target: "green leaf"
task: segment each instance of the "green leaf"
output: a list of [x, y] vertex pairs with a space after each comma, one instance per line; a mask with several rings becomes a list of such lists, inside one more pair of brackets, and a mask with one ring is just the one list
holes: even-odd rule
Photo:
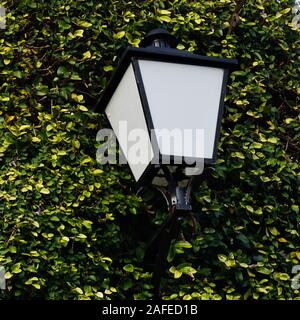
[[50, 124], [49, 123], [46, 127], [46, 131], [51, 131], [54, 127]]
[[131, 281], [129, 280], [125, 280], [122, 284], [122, 289], [126, 291], [131, 288], [132, 288], [133, 285]]
[[219, 260], [224, 263], [226, 262], [227, 258], [226, 256], [222, 254], [219, 254], [217, 255]]
[[277, 231], [276, 227], [269, 227], [269, 231], [270, 231], [272, 235], [276, 236], [280, 234], [278, 230]]
[[83, 157], [83, 158], [80, 162], [81, 165], [84, 165], [89, 163], [93, 161], [92, 158], [88, 157], [90, 156], [87, 156]]
[[81, 95], [78, 95], [74, 93], [72, 93], [71, 96], [72, 99], [77, 102], [80, 103], [83, 101], [84, 97], [84, 96], [80, 94]]
[[17, 252], [17, 248], [14, 246], [9, 246], [8, 250], [10, 251], [8, 252], [15, 253]]
[[88, 237], [87, 236], [81, 233], [77, 235], [76, 238], [83, 240], [84, 240]]
[[192, 244], [187, 241], [184, 241], [180, 240], [182, 241], [178, 241], [175, 243], [175, 247], [182, 248], [192, 248]]
[[81, 295], [85, 294], [84, 293], [82, 289], [78, 287], [77, 286], [74, 290], [75, 292]]
[[32, 142], [37, 142], [37, 143], [41, 141], [41, 139], [37, 137], [33, 137], [32, 140]]
[[9, 272], [6, 272], [4, 276], [5, 279], [7, 280], [13, 277], [13, 274]]
[[47, 188], [42, 188], [40, 191], [40, 193], [45, 194], [50, 194], [50, 190]]
[[253, 213], [254, 211], [253, 207], [249, 205], [246, 205], [245, 207], [249, 212]]
[[76, 23], [78, 24], [77, 25], [81, 27], [88, 28], [92, 26], [92, 23], [90, 23], [86, 21], [80, 21]]
[[282, 237], [280, 238], [278, 238], [277, 241], [281, 243], [286, 243], [289, 241]]
[[78, 30], [76, 30], [74, 34], [75, 37], [83, 37], [84, 30], [80, 29]]
[[165, 16], [171, 15], [171, 12], [168, 10], [160, 9], [162, 10], [158, 10], [159, 14], [162, 15], [167, 15]]
[[71, 25], [65, 22], [65, 20], [63, 20], [59, 19], [58, 22], [58, 24], [60, 32], [64, 32], [66, 30], [71, 28]]
[[96, 169], [92, 172], [94, 176], [95, 175], [99, 175], [103, 173], [104, 171], [100, 169]]
[[84, 112], [87, 112], [88, 110], [88, 108], [84, 107], [86, 106], [81, 105], [77, 108], [80, 110]]
[[286, 281], [290, 280], [290, 276], [286, 273], [278, 273], [276, 276], [275, 274], [276, 278], [277, 278], [282, 281]]
[[39, 96], [43, 96], [47, 95], [49, 91], [48, 86], [44, 85], [39, 85], [37, 86], [36, 87], [36, 95]]
[[115, 35], [116, 40], [117, 39], [120, 39], [124, 37], [126, 33], [124, 32], [126, 31], [121, 31], [119, 32]]
[[14, 264], [11, 269], [11, 271], [13, 274], [17, 274], [22, 272], [21, 265], [20, 261], [19, 263]]
[[257, 270], [257, 272], [267, 275], [271, 274], [274, 270], [275, 269], [263, 267], [259, 267], [255, 270]]
[[128, 272], [133, 272], [134, 270], [134, 266], [132, 264], [128, 264], [124, 266], [123, 269]]
[[286, 124], [289, 124], [293, 122], [295, 120], [292, 118], [286, 118], [285, 121]]
[[82, 223], [87, 229], [91, 229], [93, 222], [88, 220], [84, 220]]
[[293, 211], [297, 214], [299, 214], [299, 205], [292, 205], [291, 207], [292, 211]]
[[67, 69], [67, 68], [63, 66], [59, 66], [61, 67], [58, 67], [57, 71], [57, 75], [60, 76], [64, 77], [65, 78], [69, 76], [70, 74], [70, 73]]
[[234, 152], [230, 155], [235, 158], [245, 159], [245, 157], [243, 153], [239, 152]]
[[80, 147], [80, 142], [78, 140], [74, 140], [73, 139], [72, 144], [76, 149], [79, 149]]
[[67, 245], [70, 239], [68, 238], [70, 237], [64, 236], [63, 236], [60, 241], [60, 243], [62, 243], [65, 247]]
[[282, 15], [290, 12], [291, 10], [291, 8], [287, 8], [285, 9], [280, 12]]
[[105, 72], [109, 72], [113, 70], [113, 67], [110, 65], [106, 66], [103, 67], [103, 68]]
[[174, 274], [174, 278], [177, 279], [181, 277], [182, 276], [182, 272], [178, 270], [175, 270]]
[[251, 148], [255, 148], [258, 149], [262, 148], [263, 144], [258, 142], [255, 142], [251, 144]]
[[36, 283], [32, 283], [32, 286], [36, 288], [36, 289], [40, 289], [41, 288], [40, 284]]
[[270, 139], [269, 137], [267, 141], [271, 143], [276, 144], [278, 141], [279, 140], [275, 137], [271, 137]]
[[14, 71], [13, 74], [16, 78], [21, 79], [23, 78], [23, 73], [21, 71], [17, 70], [18, 71]]
[[87, 51], [83, 53], [83, 60], [90, 59], [91, 58], [91, 54], [90, 51]]
[[159, 16], [159, 18], [158, 19], [163, 22], [167, 22], [167, 23], [171, 22], [172, 19], [168, 16]]

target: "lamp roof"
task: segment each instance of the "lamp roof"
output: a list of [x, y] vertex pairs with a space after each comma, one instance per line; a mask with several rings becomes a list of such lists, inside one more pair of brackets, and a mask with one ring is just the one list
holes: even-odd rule
[[156, 28], [158, 29], [151, 30], [145, 37], [141, 42], [141, 47], [145, 47], [152, 46], [154, 41], [157, 40], [164, 41], [169, 47], [174, 48], [178, 45], [179, 41], [175, 36], [171, 34], [167, 31], [166, 30], [161, 28]]

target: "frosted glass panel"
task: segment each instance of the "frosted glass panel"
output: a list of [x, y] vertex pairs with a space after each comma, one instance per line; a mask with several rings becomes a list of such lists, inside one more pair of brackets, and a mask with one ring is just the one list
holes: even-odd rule
[[130, 64], [107, 106], [105, 112], [116, 135], [120, 146], [127, 159], [128, 163], [137, 182], [153, 158], [153, 152], [149, 137], [146, 123], [137, 86], [132, 65]]
[[[153, 122], [154, 128], [159, 130], [164, 129], [170, 130], [177, 129], [192, 129], [192, 138], [183, 139], [184, 143], [181, 154], [180, 147], [170, 151], [168, 146], [160, 142], [158, 135], [159, 147], [162, 154], [167, 155], [174, 153], [176, 155], [188, 157], [200, 157], [196, 152], [195, 145], [201, 143], [200, 150], [204, 158], [212, 159], [213, 155], [214, 145], [221, 93], [223, 80], [224, 70], [217, 68], [202, 66], [196, 66], [155, 61], [138, 60]], [[198, 133], [202, 132], [202, 137], [195, 131], [198, 129]]]

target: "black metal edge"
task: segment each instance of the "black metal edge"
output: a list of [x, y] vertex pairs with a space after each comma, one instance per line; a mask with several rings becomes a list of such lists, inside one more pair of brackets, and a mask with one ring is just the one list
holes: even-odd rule
[[[151, 162], [150, 162], [142, 175], [137, 182], [135, 179], [134, 177], [134, 179], [136, 182], [137, 187], [145, 186], [151, 184], [151, 183], [153, 179], [156, 175], [159, 170], [160, 170], [160, 166], [158, 165], [152, 165]], [[133, 174], [132, 175], [133, 177]]]
[[213, 155], [213, 159], [216, 161], [217, 158], [218, 144], [220, 138], [221, 124], [222, 119], [224, 111], [224, 100], [226, 92], [226, 88], [229, 74], [229, 70], [228, 69], [224, 69], [224, 73], [223, 77], [222, 88], [220, 98], [219, 109], [217, 122], [216, 127], [215, 137]]
[[[147, 96], [141, 73], [140, 67], [137, 59], [136, 58], [132, 58], [132, 63], [134, 71], [139, 92], [143, 110], [146, 123], [148, 130], [149, 135], [151, 142], [152, 148], [154, 153], [154, 157], [158, 156], [159, 163], [160, 161], [161, 163], [161, 155], [158, 142], [156, 138], [156, 134], [152, 135], [154, 128], [153, 120], [151, 114], [150, 108], [148, 102]], [[154, 138], [154, 142], [153, 139], [150, 138]]]
[[[170, 155], [161, 155], [161, 158], [165, 157], [169, 157], [170, 159], [170, 165], [184, 165], [184, 167], [193, 167], [199, 160], [199, 158], [193, 157], [181, 157]], [[213, 164], [216, 162], [216, 158], [203, 158], [204, 164]], [[180, 162], [181, 159], [181, 163], [175, 163], [178, 161]]]
[[145, 89], [142, 78], [141, 72], [138, 61], [136, 58], [132, 58], [131, 60], [135, 76], [139, 94], [141, 101], [142, 106], [145, 119], [149, 135], [150, 138], [151, 136], [151, 131], [153, 128], [153, 122], [147, 98]]
[[104, 111], [112, 96], [120, 82], [128, 67], [130, 63], [130, 47], [128, 47], [124, 52], [121, 58], [110, 79], [105, 89], [102, 94], [98, 100], [96, 105], [93, 110], [94, 112], [98, 112], [100, 113], [104, 112]]
[[171, 48], [165, 48], [151, 47], [144, 48], [140, 48], [130, 47], [127, 50], [128, 54], [137, 58], [142, 58], [151, 59], [170, 62], [176, 62], [185, 64], [202, 65], [206, 65], [218, 67], [232, 68], [238, 65], [238, 61], [235, 59], [228, 59], [215, 57], [205, 56], [194, 54], [189, 52]]
[[218, 67], [226, 69], [235, 69], [239, 62], [235, 59], [228, 59], [204, 56], [169, 48], [160, 48], [154, 47], [140, 48], [128, 47], [125, 51], [106, 88], [99, 99], [94, 109], [95, 112], [103, 112], [122, 78], [128, 67], [131, 61], [131, 58], [149, 59], [157, 61], [178, 63], [194, 65], [198, 65], [214, 67]]
[[[151, 139], [151, 131], [153, 127], [153, 123], [148, 103], [140, 69], [138, 61], [135, 57], [131, 57], [127, 65], [132, 64], [133, 70], [135, 77], [136, 83], [141, 101], [144, 116], [150, 139], [150, 141], [154, 155], [155, 158], [155, 148]], [[142, 186], [150, 183], [160, 168], [158, 164], [152, 164], [153, 157], [149, 163], [142, 175], [138, 180], [135, 179], [138, 186]], [[159, 150], [157, 146], [157, 150]], [[159, 156], [160, 158], [160, 153]]]

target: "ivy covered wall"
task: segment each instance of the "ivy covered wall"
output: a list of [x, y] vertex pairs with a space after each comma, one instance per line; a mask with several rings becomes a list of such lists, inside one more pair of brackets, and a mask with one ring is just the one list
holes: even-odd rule
[[[156, 27], [163, 27], [180, 39], [179, 49], [211, 56], [239, 59], [239, 70], [232, 73], [229, 82], [217, 162], [213, 172], [194, 194], [195, 211], [198, 221], [196, 236], [190, 236], [190, 221], [186, 222], [186, 239], [173, 242], [162, 287], [162, 298], [168, 299], [300, 299], [300, 291], [291, 287], [292, 267], [300, 263], [299, 162], [300, 147], [299, 96], [299, 28], [293, 24], [292, 0], [269, 0], [247, 1], [219, 0], [130, 1], [116, 0], [99, 1], [93, 0], [21, 0], [1, 2], [6, 9], [6, 28], [0, 31], [0, 265], [5, 267], [8, 290], [1, 294], [6, 298], [35, 299], [148, 299], [152, 297], [150, 270], [144, 270], [141, 261], [145, 248], [145, 240], [140, 234], [155, 229], [154, 208], [161, 218], [165, 210], [155, 208], [149, 202], [135, 195], [135, 185], [126, 166], [100, 166], [96, 161], [96, 132], [107, 125], [102, 116], [91, 112], [106, 85], [123, 51], [128, 45], [137, 46], [146, 33]], [[146, 231], [136, 232], [142, 224]]]

